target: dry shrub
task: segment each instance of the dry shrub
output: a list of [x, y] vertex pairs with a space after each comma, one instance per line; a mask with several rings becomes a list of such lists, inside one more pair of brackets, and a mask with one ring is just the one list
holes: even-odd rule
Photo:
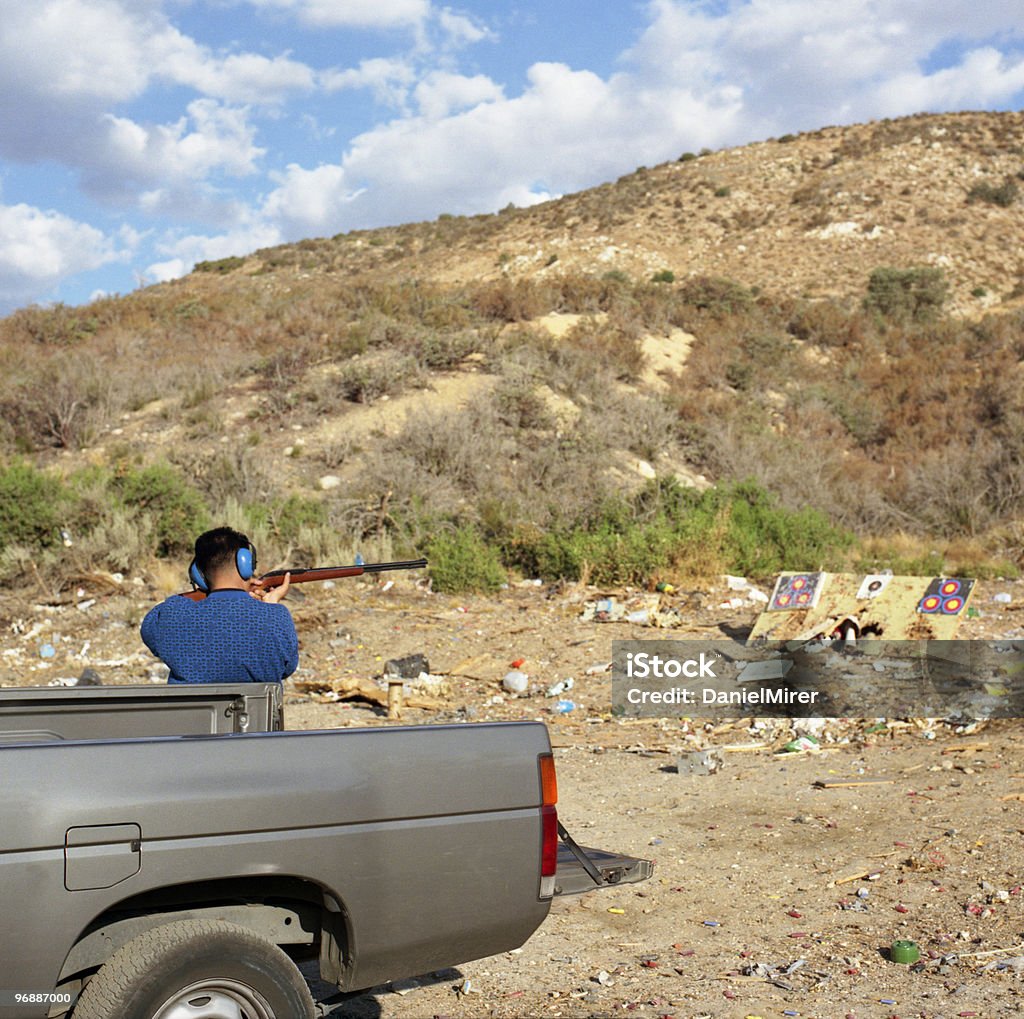
[[472, 309], [485, 318], [513, 323], [525, 321], [547, 314], [556, 306], [554, 288], [528, 279], [503, 278], [480, 284], [469, 292], [469, 299]]
[[850, 311], [837, 302], [828, 300], [805, 303], [796, 308], [789, 322], [789, 331], [798, 338], [826, 347], [841, 346], [845, 347], [856, 346], [864, 342], [867, 327], [862, 313]]
[[351, 359], [341, 365], [332, 379], [321, 380], [317, 388], [323, 406], [329, 408], [335, 404], [338, 396], [356, 403], [370, 404], [384, 395], [394, 395], [405, 389], [424, 384], [423, 375], [415, 359], [409, 355], [381, 352], [377, 354], [362, 355]]
[[617, 316], [603, 321], [588, 317], [580, 320], [565, 336], [563, 342], [581, 354], [592, 367], [599, 366], [619, 381], [636, 382], [645, 367], [645, 358], [640, 341], [641, 337], [638, 323]]
[[4, 419], [11, 423], [18, 443], [29, 449], [52, 447], [75, 449], [88, 445], [101, 429], [120, 408], [120, 402], [116, 397], [114, 379], [94, 357], [82, 351], [72, 356], [52, 352], [46, 355], [31, 357], [15, 365], [8, 362], [7, 385], [0, 401]]

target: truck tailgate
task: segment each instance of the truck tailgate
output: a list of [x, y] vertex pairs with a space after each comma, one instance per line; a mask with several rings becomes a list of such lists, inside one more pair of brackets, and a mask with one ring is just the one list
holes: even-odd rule
[[578, 894], [619, 884], [640, 882], [651, 877], [654, 865], [652, 861], [622, 854], [584, 847], [579, 847], [587, 856], [601, 875], [602, 884], [598, 885], [568, 845], [561, 841], [559, 848], [554, 895]]

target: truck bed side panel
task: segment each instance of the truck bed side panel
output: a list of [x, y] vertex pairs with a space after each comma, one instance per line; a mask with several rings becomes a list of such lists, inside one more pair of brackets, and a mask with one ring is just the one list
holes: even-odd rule
[[[292, 875], [318, 882], [345, 904], [353, 932], [353, 989], [502, 951], [522, 943], [543, 920], [549, 903], [537, 901], [540, 833], [537, 755], [550, 749], [545, 728], [537, 723], [322, 731], [0, 747], [0, 941], [4, 946], [0, 985], [52, 989], [68, 950], [84, 927], [111, 905], [144, 891], [191, 882], [241, 876]], [[100, 845], [104, 828], [121, 833], [140, 829], [141, 840], [119, 850], [138, 853], [139, 866], [113, 871], [131, 874], [109, 888], [66, 889], [65, 844], [69, 828], [96, 829], [98, 854], [113, 851]], [[89, 838], [78, 835], [74, 853], [87, 855]]]

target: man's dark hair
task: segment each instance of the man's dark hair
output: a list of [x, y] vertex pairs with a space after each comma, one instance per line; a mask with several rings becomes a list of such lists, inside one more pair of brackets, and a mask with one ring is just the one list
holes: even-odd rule
[[227, 526], [223, 526], [204, 532], [195, 541], [195, 563], [207, 578], [213, 573], [218, 572], [227, 567], [235, 568], [236, 553], [240, 549], [249, 549], [253, 551], [253, 562], [255, 566], [255, 551], [246, 535]]

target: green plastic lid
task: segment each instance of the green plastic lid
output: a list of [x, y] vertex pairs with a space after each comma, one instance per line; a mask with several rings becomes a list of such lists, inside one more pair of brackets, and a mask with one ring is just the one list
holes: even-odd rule
[[920, 951], [916, 942], [908, 940], [897, 940], [892, 943], [890, 954], [890, 958], [892, 962], [903, 964], [912, 964], [920, 960]]

